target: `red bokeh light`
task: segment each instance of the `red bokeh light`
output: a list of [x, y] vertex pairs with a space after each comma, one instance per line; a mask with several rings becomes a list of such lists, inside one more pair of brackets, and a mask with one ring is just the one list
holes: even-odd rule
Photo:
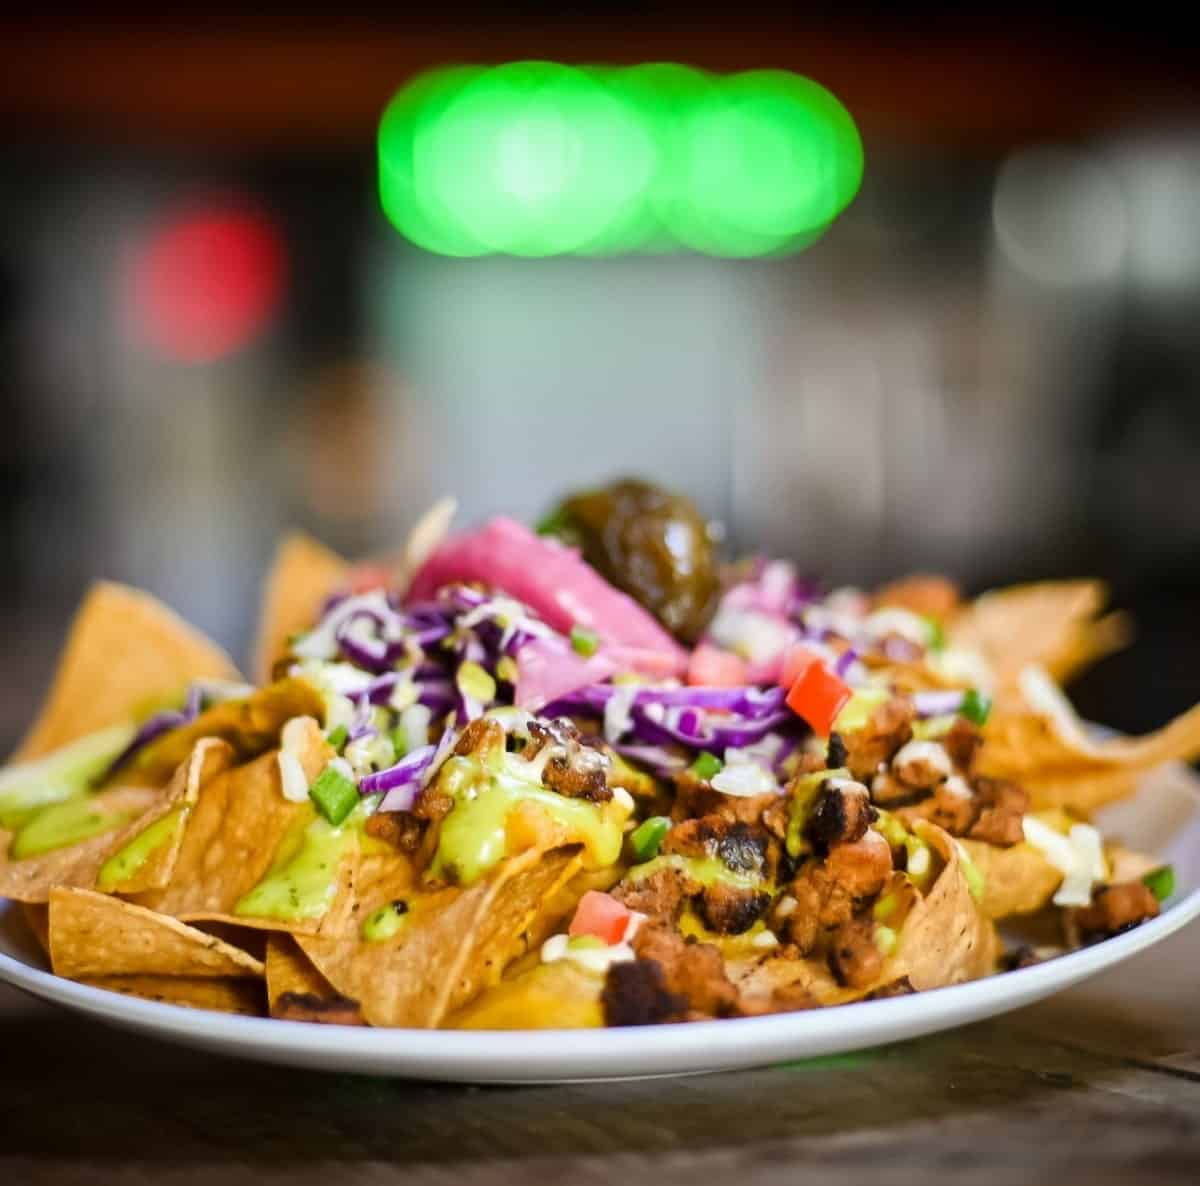
[[131, 252], [124, 273], [124, 292], [127, 323], [136, 342], [173, 361], [191, 363], [214, 362], [241, 349], [265, 329], [279, 305], [286, 271], [286, 253], [279, 233], [270, 217], [244, 205], [223, 201], [211, 201], [173, 213], [155, 226]]

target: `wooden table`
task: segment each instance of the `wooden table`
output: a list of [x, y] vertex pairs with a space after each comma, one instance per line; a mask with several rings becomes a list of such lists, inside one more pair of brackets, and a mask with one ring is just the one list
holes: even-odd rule
[[1121, 1186], [1200, 1183], [1200, 928], [1199, 924], [1110, 973], [1062, 996], [993, 1022], [872, 1052], [737, 1073], [612, 1084], [521, 1088], [476, 1088], [326, 1075], [238, 1062], [123, 1034], [0, 989], [0, 1178], [3, 1186], [286, 1183], [290, 1186], [392, 1183], [620, 1183], [624, 1186], [715, 1186], [720, 1183], [816, 1183], [852, 1186], [1018, 1184]]

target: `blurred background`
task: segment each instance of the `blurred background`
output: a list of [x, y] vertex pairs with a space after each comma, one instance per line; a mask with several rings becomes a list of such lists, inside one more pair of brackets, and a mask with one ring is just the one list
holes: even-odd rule
[[[867, 584], [910, 569], [944, 569], [971, 590], [1031, 577], [1099, 574], [1139, 620], [1135, 650], [1106, 660], [1075, 689], [1082, 711], [1123, 729], [1146, 730], [1200, 698], [1200, 78], [1192, 38], [1161, 15], [1134, 28], [985, 6], [969, 19], [905, 7], [902, 19], [848, 6], [813, 6], [790, 20], [588, 4], [528, 11], [465, 6], [380, 22], [343, 5], [274, 25], [210, 5], [151, 23], [121, 17], [7, 21], [0, 49], [0, 390], [5, 414], [0, 439], [0, 745], [13, 743], [32, 714], [73, 607], [91, 579], [111, 576], [152, 590], [242, 658], [250, 645], [258, 586], [280, 530], [300, 525], [348, 554], [389, 546], [435, 496], [457, 494], [464, 524], [494, 512], [537, 517], [563, 490], [634, 472], [686, 491], [727, 527], [730, 548], [773, 551], [832, 582]], [[860, 196], [819, 242], [787, 258], [728, 260], [687, 253], [544, 259], [436, 257], [406, 243], [379, 211], [375, 155], [380, 114], [396, 88], [435, 64], [530, 59], [583, 63], [681, 62], [721, 72], [776, 66], [815, 78], [839, 97], [859, 125], [867, 164]]]

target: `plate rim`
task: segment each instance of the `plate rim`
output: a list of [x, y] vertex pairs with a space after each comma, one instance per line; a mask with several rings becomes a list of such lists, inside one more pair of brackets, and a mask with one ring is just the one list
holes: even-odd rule
[[[809, 1055], [744, 1058], [744, 1054], [775, 1034], [779, 1045], [811, 1036], [819, 1048], [822, 1028], [838, 1034], [851, 1016], [859, 1021], [857, 1034], [835, 1037], [828, 1050], [812, 1049], [812, 1056], [903, 1040], [1015, 1009], [1078, 983], [1157, 944], [1200, 916], [1200, 886], [1155, 918], [1126, 933], [1038, 965], [903, 997], [758, 1017], [602, 1029], [448, 1030], [344, 1026], [235, 1015], [141, 999], [65, 979], [0, 950], [0, 979], [42, 1000], [171, 1041], [220, 1048], [243, 1057], [271, 1056], [315, 1068], [332, 1059], [339, 1071], [400, 1074], [424, 1078], [482, 1082], [519, 1082], [618, 1077], [631, 1074], [663, 1073], [767, 1064]], [[582, 1060], [603, 1071], [580, 1073], [555, 1065]], [[3, 901], [0, 914], [10, 913], [19, 904]], [[565, 1058], [561, 1041], [569, 1033], [571, 1050]], [[836, 1013], [837, 1026], [824, 1025]]]

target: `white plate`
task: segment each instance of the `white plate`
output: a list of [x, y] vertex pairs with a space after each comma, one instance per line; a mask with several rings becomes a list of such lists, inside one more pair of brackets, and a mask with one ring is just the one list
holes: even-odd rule
[[242, 1057], [327, 1070], [467, 1082], [543, 1082], [673, 1074], [765, 1065], [786, 1060], [841, 1053], [936, 1032], [1010, 1011], [1063, 990], [1161, 941], [1200, 914], [1200, 779], [1182, 767], [1168, 767], [1150, 777], [1137, 799], [1107, 811], [1101, 820], [1106, 832], [1175, 864], [1178, 892], [1159, 918], [1123, 935], [1041, 965], [976, 982], [905, 997], [799, 1013], [692, 1024], [601, 1030], [494, 1032], [395, 1030], [320, 1025], [232, 1016], [144, 1001], [77, 984], [51, 975], [14, 907], [0, 903], [0, 979], [45, 999], [143, 1034]]

